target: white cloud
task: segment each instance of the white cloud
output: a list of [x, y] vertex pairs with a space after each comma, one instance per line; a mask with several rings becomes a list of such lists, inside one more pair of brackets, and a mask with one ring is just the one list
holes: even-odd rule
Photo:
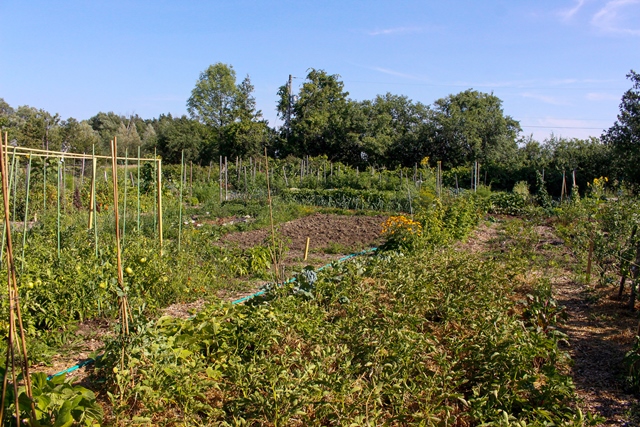
[[[638, 15], [639, 10], [640, 0], [611, 0], [592, 17], [591, 23], [598, 28], [605, 32], [623, 34], [636, 36], [640, 36], [640, 27], [638, 27], [638, 20], [633, 18], [634, 15]], [[630, 21], [635, 21], [632, 27], [625, 24]]]
[[386, 74], [394, 76], [399, 77], [415, 80], [419, 80], [423, 81], [425, 80], [423, 77], [415, 75], [400, 72], [380, 67], [367, 67], [375, 71]]
[[555, 97], [539, 94], [529, 92], [525, 92], [520, 95], [525, 98], [535, 99], [544, 103], [554, 105], [569, 105], [569, 103], [565, 101]]
[[587, 93], [585, 97], [587, 100], [594, 101], [611, 101], [615, 100], [616, 101], [620, 100], [620, 96], [611, 94], [610, 93], [606, 93], [590, 92], [592, 93]]
[[576, 5], [572, 8], [567, 10], [563, 10], [557, 13], [563, 18], [563, 19], [568, 20], [572, 18], [584, 5], [586, 1], [587, 0], [576, 0]]

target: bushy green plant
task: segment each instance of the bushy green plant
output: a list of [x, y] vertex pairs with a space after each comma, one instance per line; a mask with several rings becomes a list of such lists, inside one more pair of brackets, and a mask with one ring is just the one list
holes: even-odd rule
[[8, 395], [5, 401], [5, 414], [7, 418], [3, 420], [3, 425], [15, 426], [24, 425], [22, 420], [29, 420], [30, 425], [59, 427], [64, 426], [99, 426], [102, 420], [103, 413], [93, 392], [79, 385], [74, 385], [67, 381], [63, 374], [49, 379], [42, 373], [36, 373], [31, 376], [33, 402], [35, 409], [35, 419], [32, 418], [31, 401], [22, 385], [19, 389], [18, 405], [21, 416], [20, 422], [16, 422], [15, 415], [15, 400], [13, 387], [8, 387]]

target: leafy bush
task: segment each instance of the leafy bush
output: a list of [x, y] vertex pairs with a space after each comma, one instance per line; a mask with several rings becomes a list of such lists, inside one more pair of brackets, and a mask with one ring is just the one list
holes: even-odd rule
[[526, 199], [521, 195], [517, 193], [493, 192], [490, 197], [491, 208], [489, 210], [490, 213], [510, 215], [518, 216], [523, 213], [526, 206]]

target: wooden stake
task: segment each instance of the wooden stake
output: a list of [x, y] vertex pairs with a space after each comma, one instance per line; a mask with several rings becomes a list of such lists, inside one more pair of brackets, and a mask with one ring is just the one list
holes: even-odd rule
[[304, 256], [304, 260], [306, 261], [308, 257], [309, 248], [310, 242], [310, 237], [308, 237], [307, 236], [306, 241]]
[[265, 156], [266, 177], [268, 198], [270, 219], [271, 232], [272, 236], [273, 254], [274, 269], [276, 278], [276, 282], [280, 280], [279, 268], [278, 249], [277, 251], [275, 236], [275, 231], [273, 217], [272, 198], [271, 200], [270, 185], [268, 163], [267, 149], [265, 146], [264, 150]]
[[122, 258], [120, 240], [118, 197], [117, 155], [117, 136], [112, 141], [112, 172], [113, 194], [115, 228], [117, 275], [118, 284], [121, 295], [118, 296], [121, 326], [121, 335], [125, 336], [129, 335], [129, 320], [130, 316], [127, 297], [125, 291], [122, 263]]
[[158, 230], [160, 251], [160, 255], [163, 256], [163, 223], [162, 200], [162, 163], [161, 159], [157, 159], [157, 200], [158, 212], [157, 216]]
[[[21, 313], [15, 264], [10, 227], [9, 188], [7, 174], [7, 161], [2, 144], [0, 142], [0, 173], [2, 177], [2, 187], [7, 254], [7, 281], [9, 301], [9, 330], [7, 344], [7, 361], [3, 380], [2, 397], [2, 403], [0, 407], [0, 420], [4, 419], [4, 404], [6, 396], [9, 367], [9, 361], [11, 361], [12, 367], [11, 371], [13, 382], [15, 402], [16, 418], [20, 422], [20, 410], [18, 402], [18, 386], [15, 371], [15, 361], [14, 338], [16, 334], [16, 317], [20, 339], [20, 348], [22, 355], [21, 365], [25, 387], [25, 392], [30, 401], [30, 406], [32, 419], [36, 420], [36, 414], [32, 391], [32, 386], [29, 367], [25, 335]], [[5, 145], [8, 145], [8, 135], [5, 131]]]

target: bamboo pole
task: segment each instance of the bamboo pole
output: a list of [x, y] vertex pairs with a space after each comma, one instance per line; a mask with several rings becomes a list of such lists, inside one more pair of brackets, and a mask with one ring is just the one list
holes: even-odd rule
[[57, 196], [56, 198], [57, 202], [57, 256], [60, 260], [61, 246], [61, 215], [60, 211], [61, 197], [61, 187], [62, 175], [61, 162], [59, 159], [58, 163]]
[[139, 234], [140, 232], [140, 218], [141, 208], [140, 195], [141, 197], [140, 188], [140, 174], [141, 170], [140, 155], [140, 147], [138, 147], [137, 171], [137, 230]]
[[[89, 217], [88, 222], [88, 229], [91, 230], [94, 225], [95, 211], [96, 199], [95, 188], [96, 172], [97, 160], [94, 156], [92, 159], [92, 171], [90, 189]], [[92, 149], [95, 153], [95, 144]]]
[[14, 199], [13, 208], [13, 214], [12, 218], [16, 219], [16, 213], [17, 203], [15, 202], [17, 199], [17, 193], [18, 171], [19, 167], [18, 164], [20, 159], [16, 157], [14, 152], [12, 163], [13, 186], [13, 201]]
[[[123, 199], [123, 218], [122, 241], [122, 247], [125, 248], [126, 231], [126, 227], [127, 205], [127, 181], [128, 159], [128, 146], [125, 150], [125, 165], [123, 177], [124, 192]], [[117, 168], [115, 172], [117, 173]], [[117, 174], [116, 176], [117, 179]]]
[[182, 220], [183, 204], [183, 184], [185, 179], [184, 160], [184, 150], [182, 150], [181, 159], [181, 173], [180, 177], [179, 198], [179, 219], [178, 242], [178, 251], [182, 250], [181, 249]]
[[[18, 399], [18, 389], [17, 379], [15, 373], [15, 360], [14, 343], [13, 339], [16, 333], [16, 316], [19, 328], [20, 342], [22, 357], [22, 370], [25, 387], [25, 392], [30, 401], [30, 405], [32, 420], [36, 420], [36, 414], [32, 391], [32, 387], [30, 374], [26, 344], [26, 339], [24, 331], [19, 300], [19, 296], [11, 235], [10, 224], [9, 191], [7, 173], [7, 161], [3, 148], [0, 143], [0, 173], [2, 176], [2, 187], [4, 210], [4, 216], [7, 252], [7, 281], [9, 300], [9, 330], [7, 348], [7, 363], [5, 367], [5, 374], [3, 379], [2, 400], [0, 407], [0, 421], [4, 416], [4, 403], [5, 401], [9, 367], [8, 361], [11, 360], [16, 414], [17, 420], [21, 420]], [[8, 135], [5, 131], [5, 144], [8, 137]]]
[[25, 208], [23, 226], [23, 238], [22, 242], [21, 265], [21, 273], [24, 268], [25, 256], [26, 242], [26, 238], [28, 226], [27, 227], [29, 206], [30, 184], [30, 180], [32, 159], [30, 155], [29, 157], [27, 166], [26, 177], [26, 185]]
[[[153, 200], [154, 205], [153, 210], [153, 229], [155, 234], [157, 234], [157, 197], [154, 197]], [[155, 148], [154, 151], [154, 157], [156, 160], [154, 163], [154, 177], [156, 177], [156, 191], [158, 191], [157, 183], [158, 167], [157, 156], [157, 152]]]
[[222, 175], [223, 167], [222, 160], [222, 156], [220, 156], [219, 161], [219, 181], [218, 179], [219, 185], [219, 200], [221, 204], [223, 200], [223, 192]]
[[272, 236], [273, 254], [274, 269], [276, 278], [276, 282], [280, 279], [279, 270], [279, 262], [277, 249], [276, 245], [274, 224], [273, 217], [272, 198], [271, 200], [270, 184], [268, 164], [267, 148], [265, 147], [264, 151], [265, 155], [265, 166], [267, 187], [267, 191], [269, 207], [270, 221], [271, 232]]
[[224, 171], [225, 191], [225, 201], [229, 200], [228, 199], [228, 160], [226, 156], [225, 155], [224, 162]]
[[46, 202], [47, 184], [46, 186], [47, 180], [47, 172], [48, 156], [47, 154], [44, 158], [43, 163], [43, 213], [46, 213]]
[[310, 242], [310, 237], [307, 237], [306, 240], [304, 256], [304, 261], [306, 261], [308, 257], [309, 248]]
[[[0, 248], [0, 265], [2, 265], [4, 257], [4, 251], [6, 235], [7, 225], [3, 224], [2, 246]], [[13, 173], [11, 173], [8, 180], [8, 187], [9, 191], [12, 187], [13, 181], [15, 179]], [[8, 151], [9, 150], [5, 151], [4, 161], [8, 164]], [[15, 146], [12, 161], [12, 170], [15, 158]], [[5, 132], [5, 141], [8, 137], [8, 132]], [[10, 190], [7, 197], [10, 197]], [[8, 222], [10, 228], [10, 221], [9, 223]], [[15, 200], [14, 203], [15, 205]]]
[[121, 326], [121, 335], [125, 336], [129, 335], [129, 320], [130, 316], [128, 302], [125, 289], [122, 264], [121, 241], [119, 222], [118, 193], [117, 157], [117, 136], [111, 141], [112, 155], [112, 172], [113, 194], [115, 228], [115, 232], [117, 265], [118, 285], [120, 289], [118, 297]]
[[[84, 158], [89, 159], [93, 157], [89, 154], [81, 153], [64, 152], [58, 151], [54, 151], [24, 147], [16, 146], [18, 147], [11, 147], [16, 149], [20, 155], [24, 155], [30, 153], [39, 153], [44, 154], [48, 156], [52, 156], [69, 158], [80, 159]], [[99, 155], [95, 155], [99, 159], [105, 159], [110, 160], [113, 158], [111, 156]], [[141, 160], [150, 161], [153, 159], [146, 158], [141, 158]], [[117, 157], [117, 160], [125, 160], [125, 157]], [[8, 146], [5, 142], [5, 149], [8, 150]], [[128, 160], [136, 160], [131, 158]]]
[[163, 248], [163, 233], [162, 194], [162, 173], [161, 171], [162, 167], [162, 163], [161, 159], [157, 159], [157, 203], [158, 211], [157, 216], [158, 230], [160, 250], [160, 255], [163, 256], [162, 246]]

